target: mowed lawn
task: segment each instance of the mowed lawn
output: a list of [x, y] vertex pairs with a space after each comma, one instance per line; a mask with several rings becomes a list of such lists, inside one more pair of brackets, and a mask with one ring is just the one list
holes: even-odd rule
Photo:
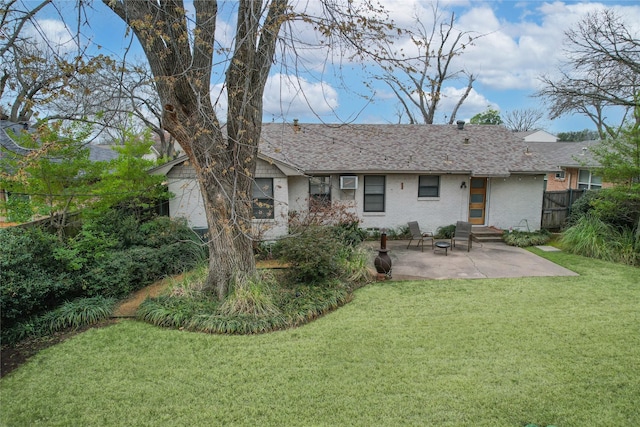
[[531, 423], [541, 426], [640, 426], [640, 269], [560, 253], [544, 255], [580, 273], [579, 277], [393, 282], [376, 283], [357, 291], [354, 302], [306, 326], [283, 332], [252, 336], [216, 336], [163, 329], [128, 320], [106, 328], [91, 330], [46, 350], [0, 381], [0, 423], [7, 426], [211, 426], [230, 425], [263, 426], [522, 426]]

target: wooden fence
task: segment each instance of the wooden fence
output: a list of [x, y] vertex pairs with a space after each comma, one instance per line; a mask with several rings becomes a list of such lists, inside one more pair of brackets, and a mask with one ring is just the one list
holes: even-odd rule
[[559, 191], [545, 191], [543, 196], [542, 219], [541, 229], [555, 230], [563, 228], [566, 223], [569, 214], [573, 203], [584, 194], [585, 190], [581, 189], [569, 189], [571, 190]]

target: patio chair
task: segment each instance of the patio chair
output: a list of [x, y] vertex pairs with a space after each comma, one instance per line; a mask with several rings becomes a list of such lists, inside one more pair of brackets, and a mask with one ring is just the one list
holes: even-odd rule
[[464, 242], [467, 246], [467, 251], [469, 252], [472, 246], [472, 224], [468, 222], [458, 221], [455, 229], [454, 234], [451, 239], [452, 249], [455, 248], [456, 241], [460, 241]]
[[417, 221], [413, 221], [408, 223], [409, 230], [411, 237], [410, 235], [410, 240], [407, 246], [407, 250], [409, 248], [412, 241], [417, 239], [417, 246], [421, 246], [422, 251], [424, 251], [424, 240], [431, 240], [431, 245], [433, 249], [434, 245], [433, 234], [429, 232], [422, 232]]

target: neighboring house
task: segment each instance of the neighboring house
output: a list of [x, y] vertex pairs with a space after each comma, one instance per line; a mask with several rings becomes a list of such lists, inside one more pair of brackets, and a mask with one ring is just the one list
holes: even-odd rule
[[[479, 125], [363, 125], [277, 124], [263, 124], [254, 189], [256, 225], [260, 227], [259, 237], [267, 240], [287, 233], [287, 217], [294, 211], [306, 211], [312, 198], [346, 206], [359, 217], [363, 228], [397, 228], [416, 220], [424, 230], [431, 230], [463, 220], [477, 225], [492, 226], [504, 229], [528, 224], [533, 230], [539, 228], [544, 187], [544, 175], [556, 169], [545, 157], [528, 149], [527, 145], [512, 132], [501, 126]], [[170, 216], [186, 218], [193, 228], [207, 227], [202, 199], [194, 171], [184, 156], [151, 171], [157, 174], [167, 174], [169, 191], [175, 195], [170, 201]]]
[[542, 155], [547, 157], [548, 161], [556, 166], [556, 171], [547, 175], [546, 179], [546, 191], [559, 191], [581, 189], [598, 189], [611, 186], [611, 183], [603, 183], [602, 178], [593, 171], [598, 168], [598, 163], [594, 160], [591, 152], [591, 148], [599, 144], [601, 141], [584, 141], [582, 142], [537, 142], [529, 145], [531, 148]]
[[534, 130], [530, 131], [518, 132], [515, 133], [517, 137], [522, 139], [525, 143], [528, 142], [557, 142], [558, 138], [554, 135], [547, 132], [543, 130]]

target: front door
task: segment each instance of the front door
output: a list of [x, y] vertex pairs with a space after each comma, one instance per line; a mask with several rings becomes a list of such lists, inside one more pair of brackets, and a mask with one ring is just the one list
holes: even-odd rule
[[469, 208], [469, 223], [476, 225], [484, 225], [485, 221], [485, 214], [487, 186], [487, 178], [471, 178], [470, 185]]

